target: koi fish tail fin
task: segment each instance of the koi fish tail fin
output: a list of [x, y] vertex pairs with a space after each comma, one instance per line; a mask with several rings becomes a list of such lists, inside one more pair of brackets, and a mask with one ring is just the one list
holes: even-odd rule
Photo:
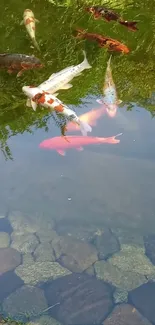
[[38, 51], [40, 51], [40, 48], [35, 38], [32, 39], [33, 43], [34, 47], [35, 46]]
[[130, 30], [134, 31], [138, 30], [137, 26], [136, 26], [138, 22], [134, 21], [129, 22], [131, 21], [129, 21], [119, 20], [119, 23], [125, 26]]
[[76, 29], [76, 33], [75, 37], [78, 38], [83, 38], [85, 35], [85, 31], [81, 29]]
[[93, 67], [89, 64], [89, 63], [86, 56], [86, 52], [84, 51], [83, 50], [84, 60], [82, 63], [82, 64], [85, 69], [89, 69]]
[[[107, 138], [101, 138], [101, 143], [102, 141], [102, 139], [103, 139], [103, 143], [104, 142], [111, 144], [116, 144], [120, 142], [120, 140], [115, 138], [122, 135], [122, 133], [119, 134], [115, 135], [116, 136], [109, 137]], [[106, 142], [105, 140], [106, 139]]]
[[91, 126], [87, 123], [83, 121], [80, 120], [79, 123], [80, 129], [83, 136], [87, 136], [87, 133], [92, 131], [92, 130]]
[[111, 61], [112, 55], [113, 54], [111, 54], [109, 59], [107, 63], [107, 67], [110, 68]]

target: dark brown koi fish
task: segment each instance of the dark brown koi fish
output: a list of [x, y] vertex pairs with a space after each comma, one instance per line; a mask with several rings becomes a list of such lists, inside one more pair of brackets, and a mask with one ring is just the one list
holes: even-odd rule
[[78, 38], [82, 38], [96, 41], [97, 43], [98, 41], [99, 46], [102, 47], [108, 48], [109, 51], [115, 51], [125, 53], [127, 54], [130, 51], [127, 46], [114, 39], [112, 39], [108, 37], [98, 34], [92, 33], [88, 33], [85, 31], [81, 29], [76, 29], [77, 35], [74, 37]]
[[17, 77], [21, 76], [24, 71], [27, 70], [37, 68], [42, 68], [43, 66], [39, 59], [33, 56], [29, 56], [24, 54], [16, 54], [2, 53], [4, 54], [0, 54], [0, 69], [7, 69], [8, 73], [12, 73], [15, 72], [17, 73]]
[[115, 21], [117, 21], [122, 25], [126, 26], [129, 30], [133, 31], [137, 31], [138, 29], [136, 25], [138, 23], [135, 21], [129, 21], [125, 20], [118, 14], [113, 11], [106, 8], [102, 6], [90, 6], [85, 8], [86, 10], [87, 11], [93, 14], [94, 18], [94, 19], [98, 19], [103, 18], [108, 22], [112, 20]]

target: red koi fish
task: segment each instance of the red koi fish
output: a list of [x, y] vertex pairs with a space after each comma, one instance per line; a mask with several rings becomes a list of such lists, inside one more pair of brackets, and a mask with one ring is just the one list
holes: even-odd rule
[[[97, 121], [105, 112], [105, 107], [103, 106], [99, 109], [94, 109], [86, 113], [79, 116], [80, 120], [87, 123], [91, 126], [96, 126], [97, 122]], [[80, 127], [76, 124], [72, 123], [74, 122], [69, 122], [67, 126], [67, 131], [74, 131], [72, 130], [76, 131], [80, 130]]]
[[116, 136], [104, 138], [98, 137], [78, 136], [57, 137], [56, 137], [49, 139], [47, 139], [40, 143], [39, 147], [42, 148], [46, 149], [55, 150], [61, 155], [64, 156], [65, 154], [65, 150], [74, 148], [79, 151], [81, 151], [83, 150], [83, 146], [94, 144], [99, 144], [103, 143], [116, 144], [120, 142], [121, 141], [115, 138], [123, 134], [121, 133], [117, 135]]
[[122, 25], [126, 26], [129, 30], [133, 31], [137, 31], [138, 29], [136, 25], [138, 23], [135, 21], [129, 21], [125, 20], [118, 14], [113, 11], [106, 8], [102, 6], [90, 6], [85, 8], [86, 10], [87, 11], [93, 14], [94, 18], [94, 19], [98, 19], [103, 18], [108, 22], [112, 21], [110, 20], [117, 21]]
[[117, 40], [111, 38], [98, 34], [92, 33], [88, 33], [84, 30], [80, 29], [76, 29], [77, 33], [76, 38], [80, 38], [87, 39], [95, 41], [99, 44], [100, 47], [103, 47], [108, 48], [109, 51], [115, 51], [125, 53], [127, 54], [130, 51], [127, 46]]

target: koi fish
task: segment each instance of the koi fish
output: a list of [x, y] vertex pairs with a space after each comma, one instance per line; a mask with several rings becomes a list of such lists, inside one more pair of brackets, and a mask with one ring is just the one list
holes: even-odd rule
[[[79, 115], [80, 120], [86, 122], [91, 126], [96, 126], [97, 123], [96, 123], [99, 118], [105, 113], [105, 107], [105, 106], [98, 109], [94, 109], [86, 113], [81, 115], [80, 117]], [[67, 131], [77, 131], [79, 130], [79, 126], [77, 124], [75, 125], [74, 123], [70, 122], [67, 125]]]
[[44, 149], [48, 149], [55, 150], [61, 155], [64, 156], [65, 154], [65, 150], [74, 148], [79, 151], [81, 151], [83, 150], [83, 146], [94, 144], [100, 144], [105, 143], [112, 144], [116, 144], [120, 142], [121, 141], [115, 138], [123, 134], [121, 133], [115, 136], [111, 137], [104, 138], [98, 137], [77, 136], [58, 137], [50, 138], [52, 139], [47, 139], [40, 143], [39, 147]]
[[35, 47], [40, 51], [40, 49], [35, 37], [35, 25], [36, 21], [38, 24], [39, 20], [35, 19], [34, 14], [30, 9], [26, 9], [24, 12], [23, 16], [23, 20], [21, 21], [20, 25], [23, 25], [24, 24], [29, 35]]
[[[54, 73], [45, 81], [38, 86], [39, 89], [45, 91], [46, 91], [56, 96], [58, 95], [57, 91], [60, 89], [68, 89], [72, 87], [72, 84], [69, 83], [73, 78], [79, 76], [83, 70], [88, 69], [92, 68], [91, 67], [87, 60], [85, 51], [83, 51], [84, 57], [84, 58], [83, 62], [75, 66], [71, 66], [64, 69], [56, 73]], [[28, 98], [26, 106], [31, 107], [31, 102]]]
[[123, 102], [120, 100], [118, 100], [117, 93], [114, 81], [113, 80], [111, 68], [110, 64], [111, 62], [111, 55], [108, 61], [105, 77], [105, 80], [103, 90], [104, 97], [103, 100], [99, 99], [97, 101], [98, 103], [103, 104], [104, 104], [107, 112], [110, 117], [114, 117], [116, 114], [118, 106], [118, 105]]
[[21, 76], [24, 71], [30, 69], [38, 68], [42, 68], [43, 66], [39, 59], [33, 56], [29, 56], [24, 54], [16, 54], [2, 53], [4, 54], [0, 54], [0, 68], [3, 69], [7, 69], [8, 73], [18, 72], [17, 77]]
[[35, 87], [27, 86], [22, 87], [22, 89], [25, 95], [32, 99], [33, 104], [33, 109], [36, 110], [37, 105], [44, 106], [42, 107], [47, 108], [51, 111], [54, 111], [59, 115], [65, 116], [68, 120], [72, 121], [80, 126], [81, 133], [86, 136], [87, 132], [91, 132], [91, 127], [85, 122], [81, 121], [74, 111], [70, 109], [65, 105], [56, 97], [50, 93], [41, 91], [39, 88]]
[[108, 48], [109, 51], [115, 51], [125, 53], [129, 53], [129, 50], [127, 46], [117, 40], [107, 37], [104, 36], [99, 34], [92, 33], [88, 33], [84, 30], [80, 29], [76, 29], [77, 33], [76, 38], [82, 38], [91, 40], [95, 41], [100, 45], [98, 46]]
[[138, 23], [135, 21], [129, 21], [125, 20], [118, 14], [113, 11], [106, 8], [102, 6], [90, 6], [92, 7], [88, 7], [84, 8], [87, 9], [85, 10], [93, 14], [94, 18], [94, 19], [98, 19], [103, 18], [108, 22], [112, 20], [115, 21], [117, 21], [122, 25], [126, 26], [129, 30], [133, 31], [137, 31], [138, 29], [136, 25]]

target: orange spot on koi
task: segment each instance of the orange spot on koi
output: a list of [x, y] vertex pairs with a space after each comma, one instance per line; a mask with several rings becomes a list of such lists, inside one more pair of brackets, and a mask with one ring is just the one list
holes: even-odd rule
[[52, 104], [54, 101], [52, 98], [47, 101], [49, 104]]
[[41, 94], [43, 93], [39, 93], [35, 95], [32, 99], [34, 101], [38, 103], [44, 103], [45, 101], [45, 93]]
[[55, 109], [57, 112], [63, 112], [64, 108], [63, 109], [63, 105], [59, 104], [61, 105], [56, 106]]
[[31, 23], [34, 22], [34, 18], [27, 18], [25, 22], [26, 26], [27, 25]]

